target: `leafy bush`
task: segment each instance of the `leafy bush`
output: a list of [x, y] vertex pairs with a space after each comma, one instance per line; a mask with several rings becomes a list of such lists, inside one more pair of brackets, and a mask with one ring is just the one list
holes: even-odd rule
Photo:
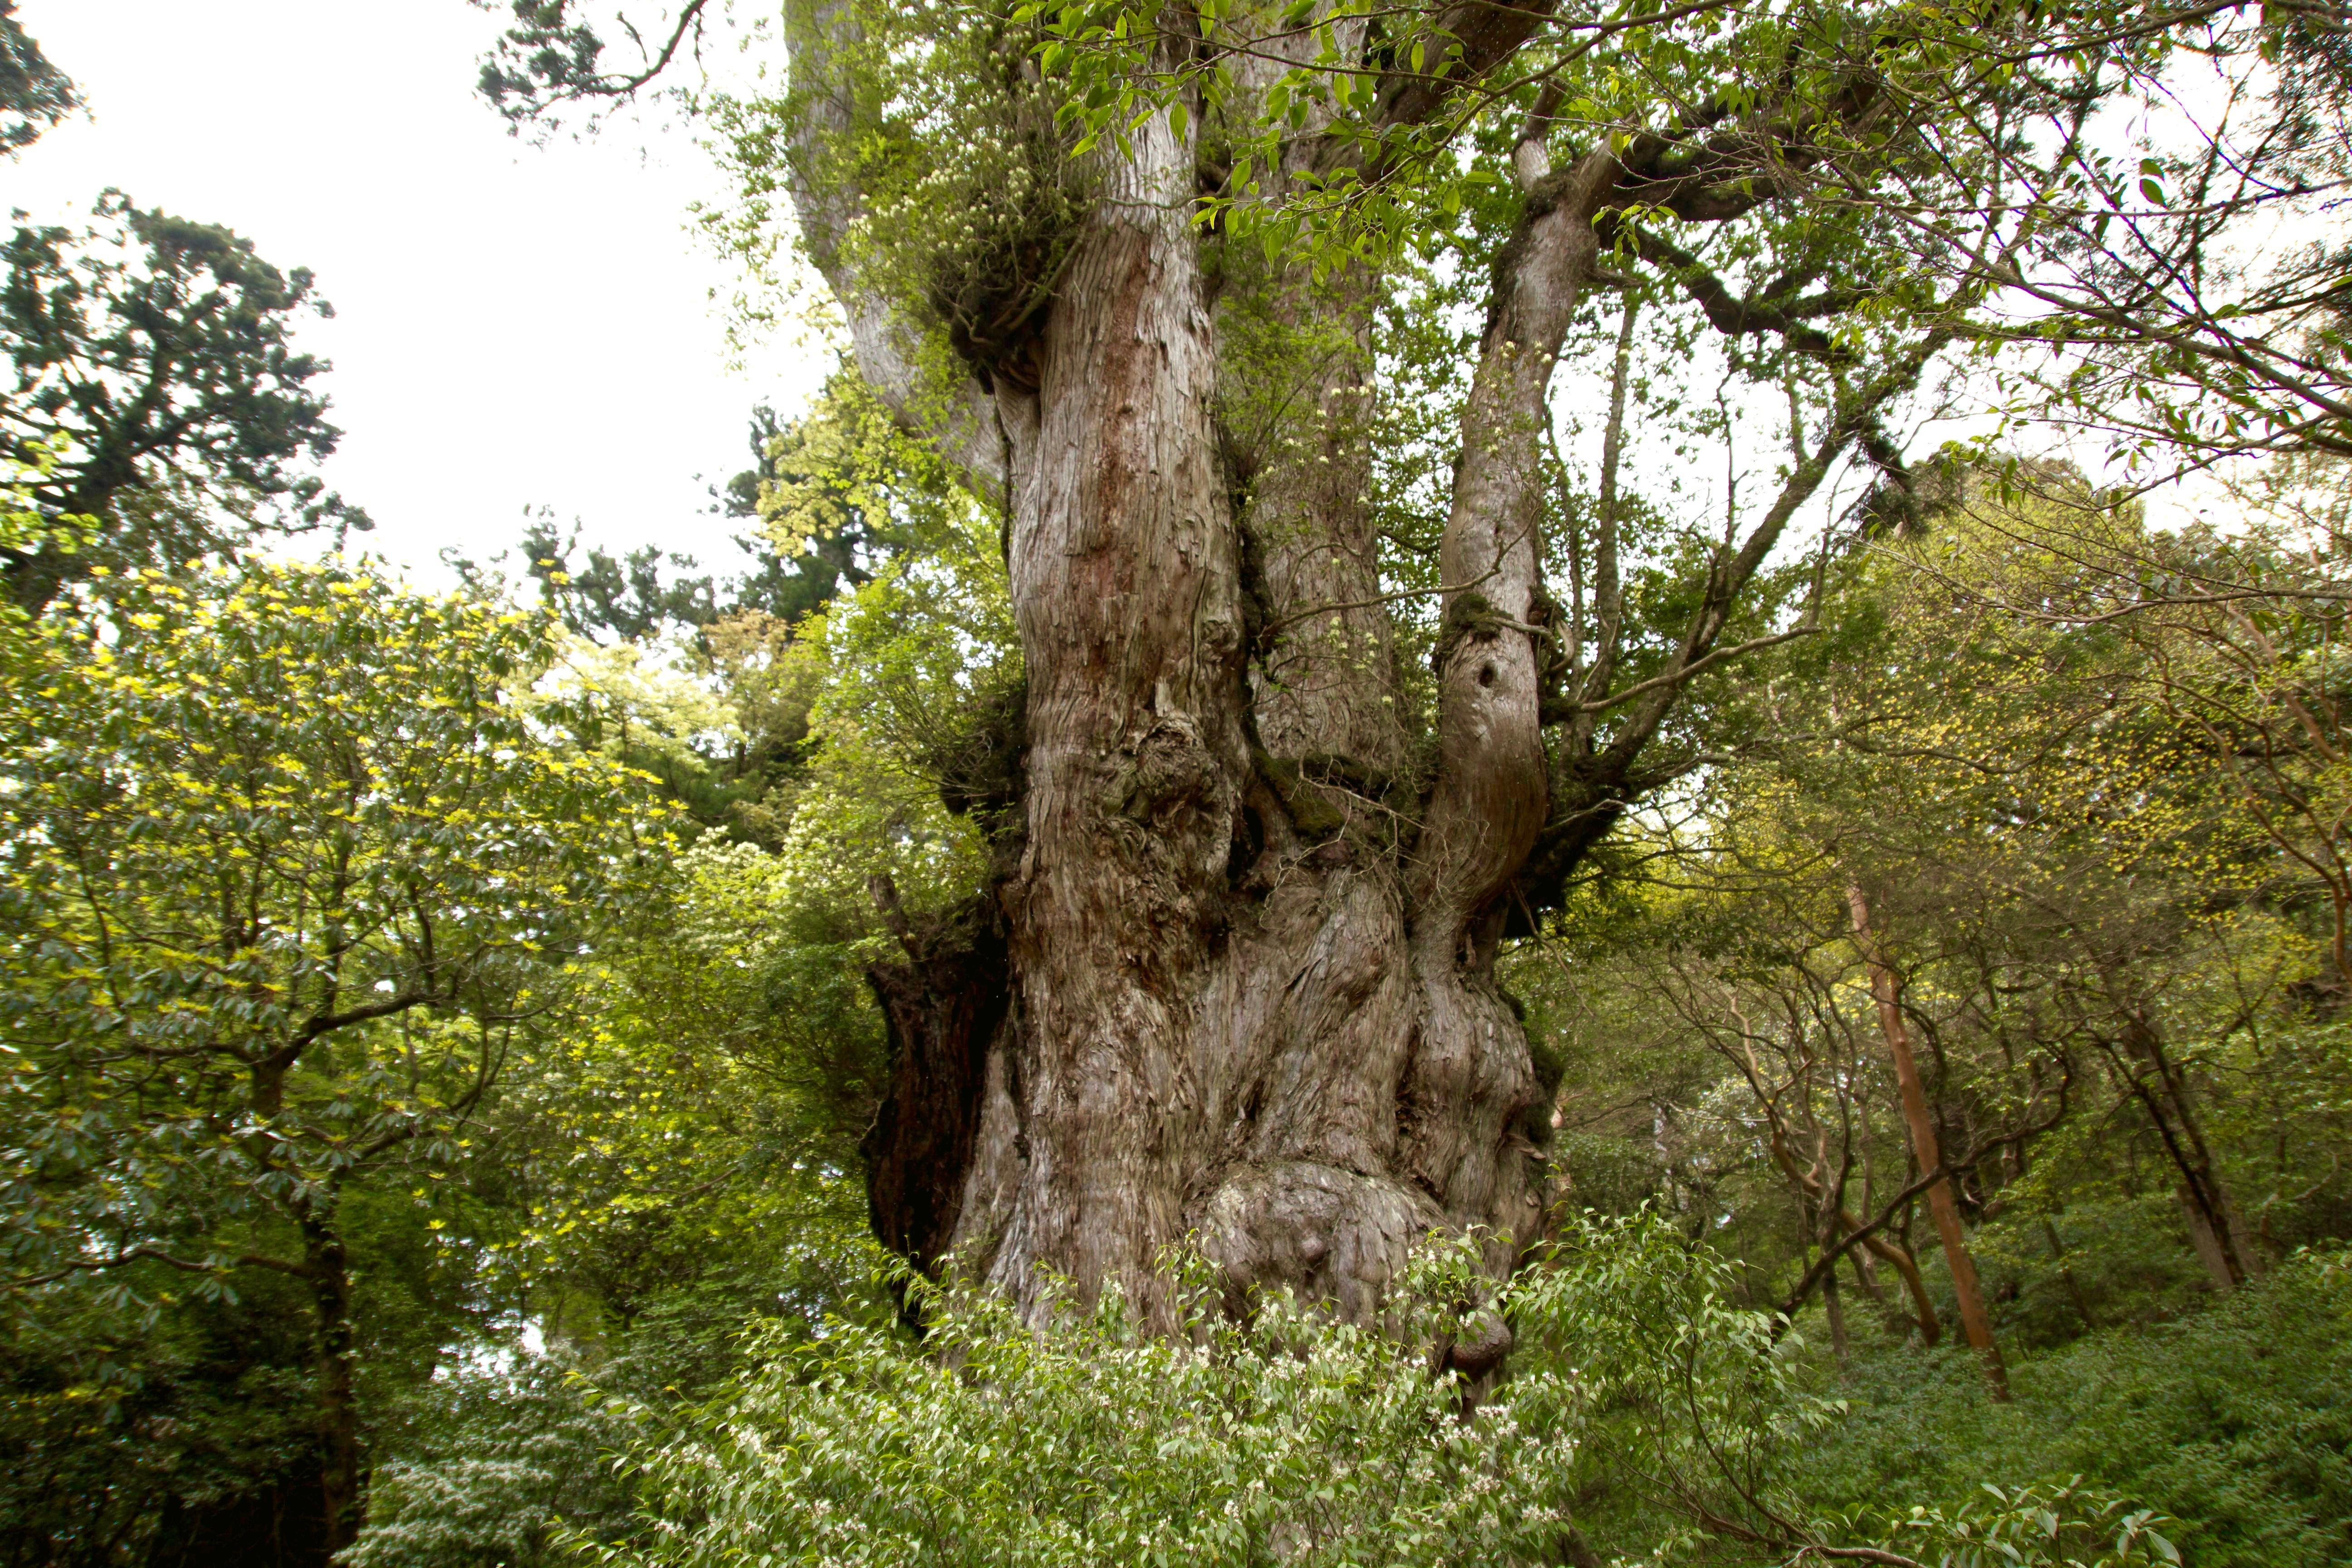
[[2109, 1330], [2012, 1365], [2013, 1405], [1987, 1405], [1966, 1352], [1894, 1352], [1860, 1369], [1844, 1388], [1853, 1414], [1808, 1451], [1800, 1483], [1827, 1504], [1949, 1506], [1992, 1475], [2075, 1475], [2165, 1510], [2183, 1521], [2172, 1530], [2193, 1568], [2320, 1568], [2352, 1555], [2352, 1270], [2346, 1260], [2305, 1254], [2292, 1259], [2271, 1278], [2177, 1323]]
[[564, 1357], [553, 1354], [519, 1359], [512, 1365], [478, 1364], [432, 1385], [416, 1401], [404, 1456], [378, 1468], [372, 1485], [369, 1524], [340, 1561], [347, 1568], [531, 1568], [555, 1560], [550, 1535], [558, 1520], [591, 1532], [625, 1529], [631, 1500], [612, 1471], [608, 1453], [625, 1435], [624, 1427], [577, 1379]]
[[[719, 1396], [681, 1416], [640, 1405], [634, 1539], [575, 1531], [573, 1542], [593, 1559], [653, 1568], [730, 1568], [743, 1564], [1186, 1564], [1596, 1563], [1696, 1555], [1767, 1563], [1883, 1540], [1881, 1562], [1971, 1561], [2120, 1566], [2166, 1558], [2153, 1517], [2083, 1489], [2028, 1487], [1962, 1510], [1841, 1516], [1811, 1510], [1794, 1486], [1798, 1459], [1839, 1411], [1796, 1386], [1801, 1360], [1774, 1342], [1770, 1319], [1728, 1305], [1729, 1268], [1645, 1210], [1618, 1220], [1587, 1219], [1503, 1287], [1482, 1275], [1475, 1237], [1430, 1243], [1413, 1257], [1379, 1325], [1346, 1324], [1281, 1295], [1258, 1300], [1244, 1319], [1226, 1314], [1213, 1270], [1193, 1258], [1170, 1264], [1185, 1333], [1168, 1339], [1143, 1332], [1118, 1293], [1033, 1324], [985, 1292], [915, 1288], [932, 1323], [924, 1345], [887, 1329], [842, 1323], [823, 1340], [774, 1342]], [[1491, 1390], [1470, 1374], [1508, 1323], [1516, 1342], [1507, 1379]], [[1590, 1537], [1572, 1515], [1597, 1499]]]
[[1508, 1404], [1467, 1409], [1458, 1378], [1428, 1374], [1426, 1344], [1456, 1322], [1435, 1305], [1454, 1257], [1425, 1254], [1398, 1308], [1420, 1331], [1388, 1335], [1271, 1300], [1246, 1323], [1223, 1317], [1215, 1288], [1199, 1272], [1183, 1282], [1190, 1337], [1166, 1340], [1141, 1331], [1116, 1293], [1034, 1333], [1003, 1301], [971, 1291], [939, 1296], [928, 1353], [886, 1331], [845, 1325], [824, 1342], [785, 1346], [641, 1459], [643, 1497], [657, 1525], [653, 1549], [610, 1559], [700, 1566], [756, 1562], [954, 1564], [1150, 1563], [1450, 1562], [1473, 1550], [1507, 1561], [1542, 1555], [1564, 1525], [1563, 1466], [1540, 1463], [1556, 1433], [1522, 1426]]

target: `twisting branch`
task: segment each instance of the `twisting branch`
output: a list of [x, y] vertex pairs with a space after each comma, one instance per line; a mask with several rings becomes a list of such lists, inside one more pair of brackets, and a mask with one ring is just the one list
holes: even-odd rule
[[1633, 254], [1668, 273], [1719, 331], [1730, 337], [1775, 333], [1793, 350], [1825, 364], [1843, 367], [1854, 363], [1855, 353], [1811, 323], [1818, 318], [1843, 313], [1863, 300], [1859, 290], [1829, 289], [1810, 296], [1798, 295], [1792, 286], [1768, 287], [1761, 297], [1738, 295], [1695, 257], [1652, 230], [1634, 224], [1616, 226], [1629, 230]]
[[2071, 1062], [2062, 1057], [2063, 1076], [2057, 1089], [2057, 1108], [2045, 1119], [1972, 1147], [1966, 1160], [1940, 1162], [1936, 1170], [1909, 1184], [1889, 1203], [1877, 1218], [1847, 1233], [1835, 1246], [1824, 1247], [1822, 1257], [1808, 1269], [1781, 1305], [1775, 1334], [1784, 1333], [1788, 1324], [1830, 1268], [1857, 1244], [1864, 1244], [1919, 1194], [1944, 1180], [1969, 1173], [1989, 1155], [2053, 1130], [2069, 1111], [2073, 1078]]
[[[598, 69], [604, 45], [593, 28], [583, 23], [566, 24], [566, 0], [549, 3], [515, 0], [513, 8], [518, 23], [502, 37], [498, 55], [483, 63], [481, 90], [513, 121], [532, 119], [561, 104], [631, 99], [667, 72], [690, 37], [698, 46], [708, 0], [685, 0], [658, 47], [649, 48], [640, 29], [624, 14], [618, 24], [638, 50], [643, 68], [625, 73]], [[519, 58], [520, 68], [509, 69], [502, 60]], [[489, 0], [474, 0], [488, 9]]]
[[312, 1271], [307, 1265], [257, 1254], [203, 1260], [184, 1259], [152, 1246], [142, 1245], [107, 1258], [73, 1260], [48, 1273], [19, 1277], [8, 1281], [7, 1289], [19, 1290], [48, 1285], [81, 1273], [104, 1272], [142, 1261], [152, 1261], [186, 1273], [216, 1274], [232, 1268], [256, 1267], [307, 1279]]
[[1985, 1151], [1976, 1151], [1968, 1160], [1958, 1163], [1945, 1162], [1904, 1187], [1874, 1218], [1846, 1230], [1838, 1241], [1824, 1246], [1821, 1257], [1808, 1269], [1780, 1305], [1774, 1328], [1775, 1338], [1785, 1332], [1794, 1316], [1831, 1268], [1856, 1246], [1866, 1246], [1901, 1211], [1937, 1183], [1972, 1169]]
[[1594, 701], [1575, 703], [1571, 711], [1598, 712], [1609, 710], [1633, 699], [1681, 685], [1723, 663], [1818, 633], [1820, 627], [1811, 622], [1780, 633], [1758, 637], [1714, 650], [1671, 671], [1643, 680]]

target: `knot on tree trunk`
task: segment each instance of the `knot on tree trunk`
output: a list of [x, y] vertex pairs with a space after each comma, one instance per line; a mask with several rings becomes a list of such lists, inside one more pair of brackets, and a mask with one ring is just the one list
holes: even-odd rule
[[1503, 1318], [1493, 1310], [1483, 1310], [1474, 1314], [1444, 1351], [1444, 1365], [1474, 1381], [1498, 1368], [1514, 1343], [1514, 1334]]
[[1148, 825], [1160, 825], [1216, 794], [1225, 769], [1202, 739], [1198, 723], [1179, 713], [1158, 721], [1113, 774], [1102, 793], [1105, 812]]
[[1203, 1252], [1224, 1268], [1235, 1306], [1254, 1289], [1293, 1289], [1305, 1300], [1328, 1302], [1349, 1321], [1371, 1322], [1416, 1242], [1444, 1225], [1444, 1217], [1427, 1195], [1389, 1176], [1365, 1174], [1317, 1162], [1296, 1161], [1270, 1166], [1242, 1165], [1230, 1169], [1202, 1210], [1200, 1230]]
[[1438, 640], [1432, 653], [1432, 672], [1442, 673], [1456, 649], [1466, 637], [1488, 643], [1517, 624], [1484, 595], [1472, 588], [1457, 594], [1446, 604], [1442, 618]]

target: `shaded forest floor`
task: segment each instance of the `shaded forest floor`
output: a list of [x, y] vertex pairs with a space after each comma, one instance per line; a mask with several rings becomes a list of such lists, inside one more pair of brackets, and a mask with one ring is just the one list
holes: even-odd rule
[[2352, 1561], [2352, 1266], [2307, 1255], [2290, 1261], [2269, 1279], [2170, 1321], [2103, 1328], [2063, 1345], [2011, 1355], [2013, 1402], [2004, 1407], [1985, 1400], [1973, 1360], [1964, 1349], [1903, 1347], [1861, 1352], [1832, 1385], [1852, 1414], [1822, 1435], [1801, 1460], [1800, 1491], [1828, 1508], [1957, 1505], [1990, 1477], [2074, 1477], [2179, 1520], [2169, 1533], [2196, 1568], [2314, 1568]]

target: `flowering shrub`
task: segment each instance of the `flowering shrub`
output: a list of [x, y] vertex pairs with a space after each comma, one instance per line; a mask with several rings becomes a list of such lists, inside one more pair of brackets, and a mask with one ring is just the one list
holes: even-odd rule
[[[574, 1543], [603, 1562], [695, 1568], [801, 1563], [1045, 1568], [1060, 1564], [1289, 1565], [1606, 1563], [1574, 1513], [1596, 1498], [1619, 1563], [1683, 1558], [1974, 1563], [1990, 1549], [2011, 1563], [2120, 1567], [2169, 1558], [2148, 1517], [2063, 1488], [2001, 1493], [2000, 1507], [1884, 1521], [1809, 1519], [1785, 1484], [1787, 1459], [1840, 1410], [1803, 1394], [1770, 1319], [1728, 1304], [1727, 1267], [1646, 1211], [1622, 1220], [1585, 1219], [1501, 1287], [1481, 1274], [1475, 1238], [1433, 1239], [1415, 1256], [1377, 1326], [1349, 1324], [1280, 1295], [1239, 1320], [1223, 1312], [1214, 1271], [1195, 1258], [1170, 1262], [1186, 1333], [1167, 1339], [1143, 1333], [1117, 1291], [1034, 1328], [992, 1295], [913, 1287], [932, 1325], [919, 1350], [887, 1329], [842, 1324], [820, 1342], [779, 1337], [730, 1390], [676, 1426], [641, 1409], [646, 1445], [633, 1458], [642, 1510], [631, 1541]], [[1445, 1346], [1490, 1332], [1498, 1314], [1517, 1339], [1507, 1376], [1487, 1390], [1446, 1367]]]

